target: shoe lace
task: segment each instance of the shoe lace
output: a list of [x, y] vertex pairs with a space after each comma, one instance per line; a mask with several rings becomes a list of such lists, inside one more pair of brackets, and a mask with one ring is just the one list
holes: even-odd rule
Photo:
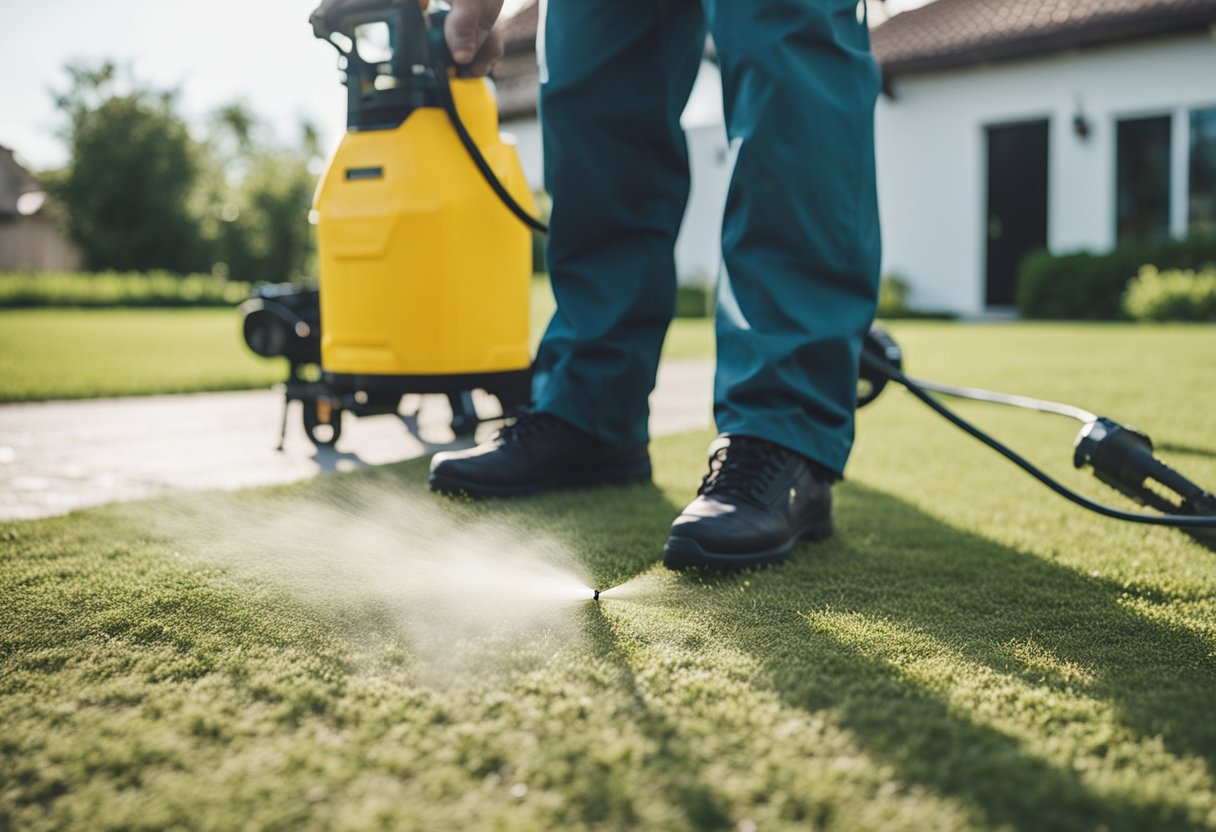
[[751, 499], [764, 490], [794, 453], [784, 448], [765, 441], [742, 437], [732, 437], [729, 445], [717, 448], [710, 457], [708, 473], [704, 476], [698, 494], [703, 496], [728, 495]]
[[559, 420], [547, 413], [533, 411], [528, 408], [521, 408], [512, 422], [503, 426], [498, 433], [498, 438], [503, 444], [514, 443], [524, 443], [541, 434], [548, 432]]

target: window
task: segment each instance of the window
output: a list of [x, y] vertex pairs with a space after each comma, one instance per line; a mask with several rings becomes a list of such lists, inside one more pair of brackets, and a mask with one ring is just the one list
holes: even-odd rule
[[1192, 111], [1190, 115], [1189, 172], [1189, 196], [1188, 229], [1191, 233], [1216, 233], [1216, 107]]
[[1121, 120], [1117, 126], [1117, 241], [1164, 239], [1170, 235], [1171, 116]]

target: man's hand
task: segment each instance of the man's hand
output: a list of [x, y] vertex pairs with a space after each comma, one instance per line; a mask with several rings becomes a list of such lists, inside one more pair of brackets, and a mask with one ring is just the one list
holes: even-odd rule
[[445, 36], [454, 60], [465, 72], [475, 76], [485, 76], [503, 53], [503, 45], [497, 33], [492, 30], [502, 8], [503, 0], [451, 0], [452, 9], [446, 20]]
[[[503, 52], [503, 45], [493, 27], [502, 9], [503, 0], [450, 0], [451, 10], [447, 18], [445, 29], [445, 38], [455, 61], [461, 68], [463, 75], [486, 76]], [[310, 18], [315, 23], [348, 4], [351, 0], [323, 0]], [[417, 0], [424, 11], [428, 5], [428, 0]]]

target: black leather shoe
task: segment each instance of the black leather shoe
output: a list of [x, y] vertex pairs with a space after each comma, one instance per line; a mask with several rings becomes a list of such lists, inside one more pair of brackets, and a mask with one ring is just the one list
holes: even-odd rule
[[672, 569], [700, 567], [722, 570], [746, 569], [785, 562], [799, 539], [822, 540], [832, 536], [831, 497], [832, 478], [792, 451], [766, 441], [750, 437], [723, 435], [711, 447], [710, 466], [695, 499], [674, 522], [664, 552], [664, 564]]
[[551, 414], [523, 411], [512, 424], [507, 425], [490, 441], [471, 449], [438, 453], [432, 459], [428, 483], [432, 490], [475, 497], [522, 496], [547, 490], [650, 481], [651, 465], [646, 445], [624, 449], [607, 443], [580, 430]]

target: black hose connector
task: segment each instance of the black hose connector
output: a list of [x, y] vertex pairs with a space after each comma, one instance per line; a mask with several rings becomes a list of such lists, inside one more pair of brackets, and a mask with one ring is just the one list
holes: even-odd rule
[[[1077, 438], [1074, 453], [1074, 464], [1078, 469], [1091, 468], [1098, 479], [1139, 503], [1171, 515], [1216, 516], [1216, 497], [1163, 462], [1155, 456], [1151, 439], [1141, 431], [1101, 416], [1083, 428]], [[1216, 529], [1191, 529], [1195, 534], [1216, 539]]]
[[881, 326], [875, 325], [868, 332], [863, 342], [863, 352], [858, 381], [856, 407], [861, 408], [876, 400], [888, 384], [890, 377], [882, 368], [889, 368], [899, 372], [903, 369], [903, 351], [899, 344]]

